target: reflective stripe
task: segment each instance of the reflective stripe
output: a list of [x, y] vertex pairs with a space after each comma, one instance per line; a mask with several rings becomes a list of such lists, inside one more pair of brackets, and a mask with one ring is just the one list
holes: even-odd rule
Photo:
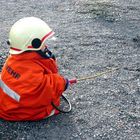
[[46, 38], [48, 38], [50, 36], [51, 36], [55, 33], [52, 31], [49, 32], [49, 33], [44, 36], [41, 40], [42, 43]]
[[12, 98], [18, 102], [19, 102], [20, 98], [20, 97], [16, 92], [11, 89], [0, 79], [0, 86], [5, 93]]
[[23, 51], [21, 49], [13, 48], [15, 47], [10, 47], [10, 49], [17, 51]]

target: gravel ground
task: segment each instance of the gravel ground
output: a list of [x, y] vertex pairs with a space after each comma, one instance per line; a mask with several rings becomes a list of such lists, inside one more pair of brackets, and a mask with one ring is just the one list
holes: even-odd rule
[[71, 87], [66, 93], [67, 96], [71, 101], [73, 109], [71, 113], [67, 114], [60, 114], [41, 121], [33, 122], [9, 122], [0, 120], [0, 140], [80, 140], [140, 140], [140, 1], [138, 0], [56, 0], [1, 0], [0, 3], [0, 33], [1, 31], [0, 40], [0, 69], [4, 62], [8, 53], [8, 46], [5, 44], [8, 37], [8, 33], [12, 24], [19, 19], [26, 16], [34, 16], [42, 18], [45, 21], [55, 30], [57, 39], [50, 49], [57, 55], [60, 73], [69, 78], [78, 77], [89, 76], [101, 71], [105, 71], [107, 67], [121, 67], [118, 71], [105, 75], [94, 80], [89, 80], [81, 82]]

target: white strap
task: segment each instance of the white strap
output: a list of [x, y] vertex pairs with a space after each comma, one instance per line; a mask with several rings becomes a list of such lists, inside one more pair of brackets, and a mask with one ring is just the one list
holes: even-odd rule
[[0, 81], [0, 87], [4, 92], [6, 94], [12, 98], [13, 99], [17, 101], [18, 103], [20, 100], [20, 95], [19, 95], [14, 91], [7, 86], [2, 80], [1, 78]]

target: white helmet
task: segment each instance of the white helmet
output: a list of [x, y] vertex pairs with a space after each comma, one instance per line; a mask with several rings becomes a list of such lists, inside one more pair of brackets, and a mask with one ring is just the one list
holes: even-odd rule
[[32, 50], [36, 51], [41, 50], [41, 49], [44, 45], [46, 40], [54, 34], [54, 32], [52, 30], [45, 22], [38, 18], [34, 17], [27, 17], [19, 20], [12, 26], [9, 34], [9, 38], [8, 43], [10, 46], [10, 54], [19, 54], [25, 51]]

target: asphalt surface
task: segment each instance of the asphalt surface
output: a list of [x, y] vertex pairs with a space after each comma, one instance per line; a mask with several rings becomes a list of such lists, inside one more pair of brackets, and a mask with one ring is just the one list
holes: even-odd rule
[[23, 17], [30, 16], [35, 16], [40, 18], [47, 22], [54, 30], [57, 38], [54, 43], [50, 42], [52, 44], [51, 49], [57, 56], [60, 73], [68, 78], [78, 77], [76, 78], [93, 75], [97, 72], [105, 71], [107, 68], [118, 67], [121, 69], [105, 75], [94, 80], [89, 80], [81, 82], [69, 88], [65, 93], [71, 101], [73, 110], [68, 114], [60, 114], [41, 121], [33, 122], [8, 122], [0, 119], [0, 140], [139, 140], [140, 138], [140, 1], [138, 0], [58, 0], [23, 0], [1, 0], [0, 3], [0, 52], [0, 70], [4, 62], [8, 53], [8, 48], [6, 42], [10, 28], [14, 22]]

